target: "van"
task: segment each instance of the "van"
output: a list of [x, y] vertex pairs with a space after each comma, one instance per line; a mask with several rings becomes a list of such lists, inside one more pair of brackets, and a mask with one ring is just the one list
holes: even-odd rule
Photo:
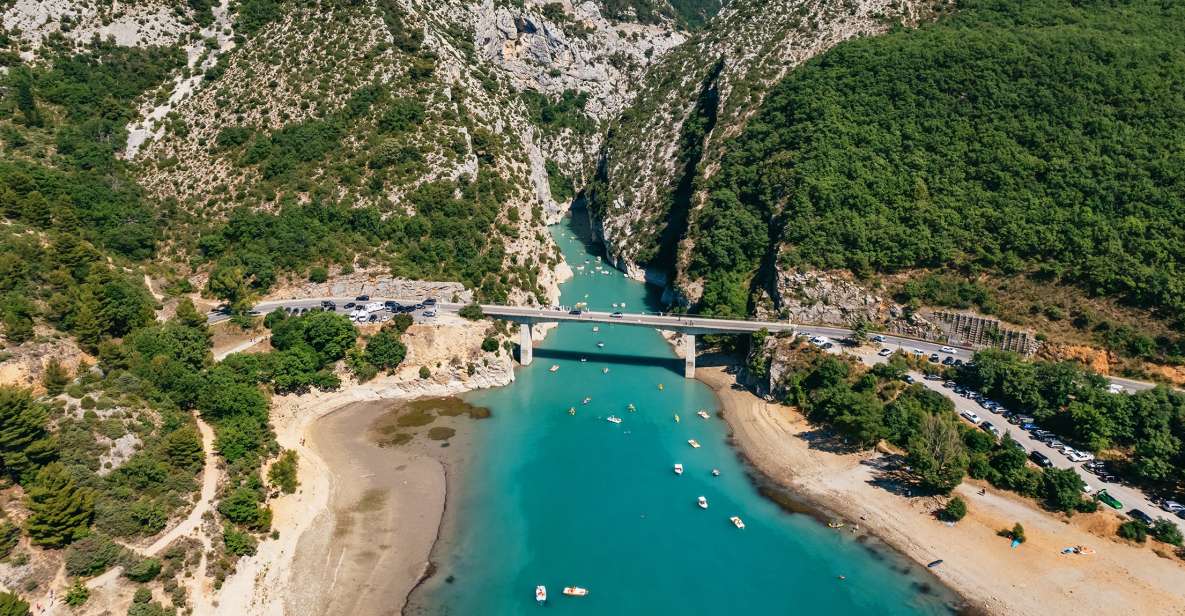
[[1039, 466], [1046, 468], [1054, 467], [1052, 460], [1042, 453], [1037, 451], [1034, 451], [1029, 454], [1030, 461], [1031, 460]]

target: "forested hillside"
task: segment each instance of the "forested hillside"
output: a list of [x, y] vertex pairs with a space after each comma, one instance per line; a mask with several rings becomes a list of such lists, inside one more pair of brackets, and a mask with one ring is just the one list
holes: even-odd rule
[[693, 218], [691, 276], [704, 281], [702, 312], [745, 313], [751, 288], [766, 285], [775, 267], [845, 268], [863, 276], [922, 268], [1008, 276], [1021, 274], [1047, 284], [1069, 284], [1093, 296], [1109, 296], [1178, 322], [1185, 311], [1185, 150], [1180, 139], [1185, 120], [1185, 6], [1157, 1], [967, 0], [954, 15], [921, 27], [843, 43], [790, 74], [775, 88], [741, 137], [730, 144], [706, 206]]

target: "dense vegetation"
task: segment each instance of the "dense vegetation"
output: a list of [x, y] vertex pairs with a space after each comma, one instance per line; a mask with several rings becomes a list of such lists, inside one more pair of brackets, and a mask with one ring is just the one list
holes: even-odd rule
[[705, 279], [703, 311], [744, 313], [754, 274], [776, 258], [782, 267], [848, 268], [860, 275], [921, 267], [1031, 276], [1076, 285], [1090, 294], [1112, 296], [1179, 321], [1185, 310], [1185, 156], [1175, 138], [1185, 127], [1185, 6], [1157, 1], [969, 0], [952, 17], [921, 27], [843, 43], [791, 73], [769, 96], [742, 136], [732, 143], [692, 232], [698, 241], [690, 272]]
[[[907, 461], [920, 489], [948, 493], [967, 475], [990, 481], [993, 485], [1039, 499], [1051, 510], [1069, 512], [1094, 509], [1094, 503], [1082, 499], [1082, 480], [1072, 471], [1060, 469], [1038, 469], [1028, 463], [1025, 451], [1007, 435], [999, 440], [982, 430], [971, 427], [957, 418], [953, 403], [945, 396], [919, 384], [907, 385], [900, 379], [910, 367], [906, 357], [897, 353], [886, 363], [867, 369], [855, 362], [818, 351], [799, 340], [781, 383], [774, 384], [785, 402], [801, 408], [812, 421], [830, 425], [849, 445], [865, 449], [885, 440], [907, 451]], [[749, 358], [750, 366], [767, 365], [768, 359]]]
[[1119, 450], [1127, 453], [1118, 466], [1118, 471], [1137, 482], [1158, 487], [1173, 487], [1185, 481], [1185, 395], [1163, 386], [1130, 394], [1109, 392], [1106, 379], [1083, 368], [1075, 362], [1026, 362], [1015, 354], [999, 351], [984, 351], [977, 354], [974, 363], [957, 371], [958, 380], [1016, 411], [1031, 414], [1038, 423], [1078, 446], [1093, 451]]

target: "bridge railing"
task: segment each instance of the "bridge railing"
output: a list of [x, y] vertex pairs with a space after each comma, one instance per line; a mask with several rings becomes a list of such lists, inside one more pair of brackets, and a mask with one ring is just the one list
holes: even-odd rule
[[[712, 315], [704, 315], [684, 313], [675, 313], [647, 311], [621, 311], [624, 316], [648, 316], [672, 318], [744, 323], [759, 324], [797, 325], [789, 320], [779, 320], [775, 321], [747, 318], [724, 317]], [[563, 306], [540, 307], [495, 305], [483, 305], [483, 310], [503, 308], [514, 309], [530, 309], [534, 308], [540, 311], [559, 312], [568, 312], [575, 307]], [[598, 312], [611, 313], [617, 311], [613, 309], [607, 310], [593, 310], [581, 308], [581, 312]]]

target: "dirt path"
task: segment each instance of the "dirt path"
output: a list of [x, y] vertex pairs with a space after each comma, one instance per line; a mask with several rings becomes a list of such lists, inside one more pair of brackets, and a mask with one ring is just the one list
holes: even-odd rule
[[[697, 377], [715, 390], [740, 450], [765, 474], [794, 493], [848, 518], [847, 530], [857, 526], [876, 535], [917, 562], [945, 561], [933, 571], [949, 586], [992, 614], [1033, 614], [1074, 616], [1085, 613], [1128, 614], [1185, 614], [1185, 566], [1176, 558], [1160, 558], [1148, 548], [1114, 541], [1115, 516], [1103, 512], [1066, 519], [1043, 512], [1022, 497], [989, 488], [980, 496], [978, 484], [965, 482], [955, 491], [969, 503], [969, 516], [952, 527], [937, 520], [933, 514], [945, 501], [935, 497], [909, 497], [886, 470], [887, 456], [871, 452], [835, 453], [825, 434], [813, 428], [795, 409], [765, 402], [746, 391], [731, 389], [735, 378], [717, 367], [697, 369]], [[995, 533], [1018, 522], [1024, 525], [1029, 541], [1015, 549]], [[1061, 554], [1063, 547], [1086, 545], [1095, 551], [1090, 556]]]

